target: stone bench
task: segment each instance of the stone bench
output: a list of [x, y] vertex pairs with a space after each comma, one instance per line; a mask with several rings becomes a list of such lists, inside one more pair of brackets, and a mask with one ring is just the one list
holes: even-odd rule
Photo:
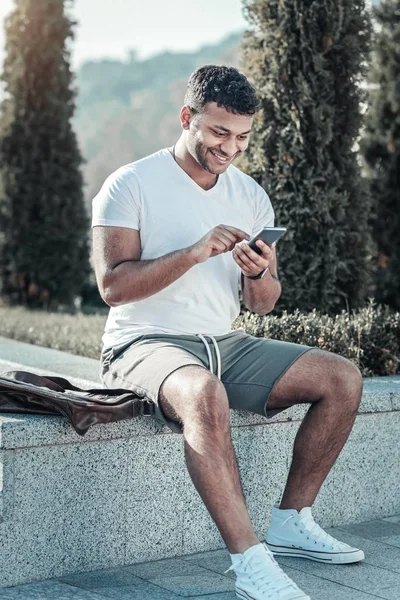
[[[4, 587], [85, 571], [109, 568], [226, 547], [185, 468], [183, 436], [175, 434], [152, 417], [146, 416], [127, 421], [91, 427], [84, 437], [78, 436], [65, 417], [54, 416], [3, 414], [0, 418], [0, 585]], [[400, 426], [400, 377], [365, 379], [362, 404], [350, 437], [323, 486], [314, 505], [314, 513], [321, 526], [334, 526], [393, 515], [400, 512], [399, 482], [400, 478], [399, 442]], [[297, 405], [270, 420], [245, 412], [231, 411], [232, 439], [237, 454], [243, 487], [250, 516], [258, 536], [264, 540], [272, 504], [280, 500], [289, 468], [294, 437], [309, 405]], [[14, 368], [45, 374], [60, 374], [81, 387], [99, 386], [98, 361], [0, 338], [0, 374]]]

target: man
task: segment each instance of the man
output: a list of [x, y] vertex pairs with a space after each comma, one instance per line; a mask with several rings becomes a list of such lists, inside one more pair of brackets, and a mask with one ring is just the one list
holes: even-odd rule
[[[281, 293], [275, 247], [260, 243], [261, 255], [251, 249], [247, 241], [264, 227], [274, 225], [274, 213], [267, 193], [253, 180], [231, 164], [246, 150], [255, 113], [260, 105], [248, 80], [234, 68], [206, 65], [191, 75], [180, 117], [182, 133], [175, 145], [112, 172], [93, 201], [93, 235], [94, 263], [99, 291], [110, 310], [103, 338], [101, 373], [105, 386], [129, 388], [155, 402], [156, 417], [176, 432], [184, 434], [185, 458], [190, 476], [227, 545], [237, 577], [236, 592], [239, 597], [256, 600], [309, 599], [280, 568], [272, 555], [297, 556], [328, 563], [351, 563], [364, 559], [362, 551], [335, 540], [315, 523], [310, 509], [322, 484], [348, 438], [356, 416], [362, 393], [362, 378], [357, 367], [345, 358], [316, 348], [250, 336], [242, 330], [231, 330], [231, 325], [240, 312], [238, 285], [241, 281], [244, 304], [260, 316], [271, 312]], [[230, 435], [230, 408], [251, 411], [269, 417], [299, 402], [312, 404], [295, 438], [292, 463], [281, 502], [273, 507], [265, 544], [255, 534], [245, 504], [237, 462]]]

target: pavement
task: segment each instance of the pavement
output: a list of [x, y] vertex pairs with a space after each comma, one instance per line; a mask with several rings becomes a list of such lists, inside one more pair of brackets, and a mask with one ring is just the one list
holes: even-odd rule
[[[218, 550], [148, 562], [139, 563], [121, 568], [86, 572], [13, 587], [0, 589], [0, 600], [178, 600], [185, 597], [194, 600], [233, 600], [237, 597], [234, 591], [235, 572], [223, 573], [231, 564], [227, 548]], [[335, 537], [365, 551], [365, 561], [348, 565], [325, 565], [306, 559], [288, 558], [279, 558], [278, 562], [287, 574], [314, 600], [372, 600], [378, 598], [389, 600], [400, 600], [400, 515], [325, 530]]]

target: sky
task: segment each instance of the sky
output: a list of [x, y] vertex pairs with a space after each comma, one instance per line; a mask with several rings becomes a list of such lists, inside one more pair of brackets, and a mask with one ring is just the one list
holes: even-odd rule
[[[164, 50], [178, 51], [195, 50], [204, 44], [219, 41], [226, 35], [249, 27], [242, 13], [242, 0], [76, 0], [72, 3], [66, 2], [67, 11], [78, 23], [75, 29], [75, 38], [71, 47], [71, 63], [74, 70], [86, 59], [97, 59], [105, 57], [126, 59], [128, 55], [128, 50], [136, 50], [139, 58], [146, 58]], [[0, 0], [0, 65], [3, 65], [5, 37], [3, 20], [14, 6], [14, 0]]]

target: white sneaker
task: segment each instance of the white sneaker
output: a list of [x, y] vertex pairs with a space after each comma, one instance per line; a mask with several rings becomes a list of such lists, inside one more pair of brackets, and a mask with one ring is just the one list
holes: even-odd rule
[[311, 600], [310, 597], [303, 593], [290, 578], [284, 573], [275, 560], [272, 554], [263, 542], [251, 547], [242, 554], [231, 554], [232, 566], [224, 572], [234, 570], [237, 576], [235, 587], [237, 596], [244, 600]]
[[315, 522], [311, 513], [311, 507], [305, 507], [299, 512], [294, 509], [279, 509], [277, 504], [272, 507], [271, 522], [266, 538], [266, 543], [269, 549], [277, 556], [301, 557], [320, 562], [338, 564], [344, 564], [362, 561], [365, 557], [363, 551], [339, 541], [327, 533]]

